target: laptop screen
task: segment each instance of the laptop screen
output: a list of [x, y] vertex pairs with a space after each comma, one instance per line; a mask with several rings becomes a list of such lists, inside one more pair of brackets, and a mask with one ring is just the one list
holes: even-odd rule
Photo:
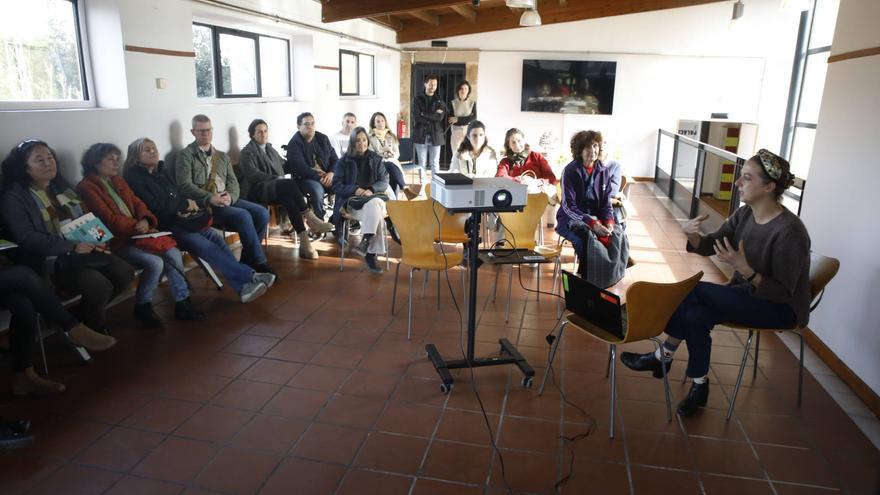
[[620, 338], [624, 338], [624, 326], [622, 320], [620, 299], [617, 295], [591, 284], [577, 275], [563, 270], [562, 273], [563, 287], [565, 295], [566, 309], [596, 326]]

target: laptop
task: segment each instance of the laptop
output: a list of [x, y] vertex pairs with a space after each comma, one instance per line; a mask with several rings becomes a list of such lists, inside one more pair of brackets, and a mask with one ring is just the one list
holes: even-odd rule
[[562, 277], [566, 309], [590, 324], [603, 330], [621, 339], [624, 338], [626, 327], [626, 313], [623, 309], [618, 295], [593, 285], [576, 274], [563, 270]]

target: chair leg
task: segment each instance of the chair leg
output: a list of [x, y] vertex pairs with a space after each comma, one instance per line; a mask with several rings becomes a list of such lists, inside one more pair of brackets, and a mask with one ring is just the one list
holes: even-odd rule
[[804, 361], [804, 336], [800, 332], [796, 332], [796, 334], [800, 339], [799, 371], [798, 380], [798, 391], [797, 406], [801, 408], [802, 402], [803, 383]]
[[412, 311], [412, 295], [413, 275], [414, 271], [418, 268], [413, 267], [410, 271], [409, 280], [408, 305], [408, 316], [407, 339], [411, 341], [411, 333]]
[[437, 274], [437, 292], [436, 296], [437, 302], [437, 308], [439, 311], [440, 307], [440, 303], [441, 277], [441, 273], [438, 269]]
[[606, 373], [605, 378], [608, 379], [613, 359], [612, 355], [611, 350], [609, 347], [608, 361], [607, 359], [606, 369]]
[[[554, 294], [557, 294], [562, 291], [558, 292], [557, 285], [560, 277], [561, 267], [561, 255], [555, 259], [554, 268], [552, 288], [551, 292]], [[561, 307], [561, 299], [557, 297], [556, 300], [556, 309], [557, 307], [556, 316], [558, 320], [561, 316], [562, 312]]]
[[205, 272], [215, 285], [218, 290], [223, 290], [224, 285], [217, 275], [213, 269], [206, 261], [201, 258], [197, 256], [192, 256], [197, 265]]
[[756, 378], [758, 369], [759, 345], [760, 347], [761, 332], [757, 332], [755, 336], [755, 347], [753, 363], [753, 382]]
[[[667, 415], [667, 421], [672, 422], [671, 396], [669, 384], [667, 371], [665, 366], [661, 366], [663, 376], [664, 388], [664, 393], [666, 405]], [[661, 349], [662, 343], [658, 338], [655, 337], [650, 339], [655, 343], [657, 349]]]
[[397, 285], [398, 287], [399, 272], [401, 263], [399, 261], [395, 272], [393, 291], [391, 310], [392, 317], [395, 312], [396, 297]]
[[611, 389], [610, 412], [609, 434], [609, 438], [614, 439], [615, 417], [615, 413], [617, 396], [616, 383], [616, 344], [610, 344], [611, 370]]
[[561, 343], [564, 330], [568, 322], [566, 321], [561, 324], [560, 328], [559, 333], [551, 349], [547, 367], [539, 389], [538, 395], [542, 396], [548, 378], [551, 371], [552, 364], [558, 349]]
[[542, 264], [538, 262], [537, 266], [537, 270], [536, 293], [536, 301], [540, 302], [540, 286], [541, 268]]
[[37, 336], [40, 348], [44, 371], [47, 376], [49, 372], [47, 359], [44, 344], [44, 340], [42, 331], [42, 327], [38, 315], [37, 322]]
[[492, 291], [492, 303], [494, 304], [496, 301], [497, 288], [500, 276], [500, 272], [502, 269], [502, 265], [495, 265], [496, 276]]
[[512, 287], [513, 269], [513, 265], [509, 265], [510, 267], [509, 275], [509, 279], [507, 295], [507, 302], [505, 316], [505, 322], [508, 322], [509, 318], [511, 301]]
[[750, 330], [748, 336], [742, 360], [734, 390], [731, 399], [726, 418], [729, 421], [732, 415], [739, 388], [741, 384], [743, 374], [754, 334], [754, 330]]
[[339, 269], [341, 273], [344, 268], [344, 262], [346, 245], [349, 241], [349, 220], [344, 218], [342, 226], [343, 231], [341, 235], [342, 235], [343, 242], [340, 248], [340, 264]]

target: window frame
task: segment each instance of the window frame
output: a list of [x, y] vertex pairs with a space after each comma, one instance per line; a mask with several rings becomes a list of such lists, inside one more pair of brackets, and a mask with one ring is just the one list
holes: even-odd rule
[[89, 49], [86, 25], [85, 3], [78, 0], [64, 0], [70, 2], [74, 15], [74, 25], [83, 95], [82, 100], [14, 100], [0, 101], [0, 111], [20, 111], [66, 109], [87, 109], [96, 107], [96, 100], [93, 96], [92, 83], [91, 59], [89, 55]]
[[[339, 76], [338, 79], [338, 93], [340, 97], [352, 99], [359, 98], [376, 98], [376, 58], [375, 54], [355, 51], [350, 49], [340, 48], [338, 55]], [[355, 77], [357, 89], [355, 93], [343, 93], [343, 69], [342, 62], [343, 54], [354, 55], [356, 60], [355, 69]], [[360, 73], [360, 56], [367, 56], [371, 58], [372, 62], [372, 86], [373, 92], [370, 94], [361, 94]]]
[[[212, 55], [214, 94], [210, 96], [199, 97], [196, 85], [196, 99], [201, 102], [216, 101], [224, 101], [240, 99], [287, 100], [293, 99], [293, 69], [291, 43], [290, 39], [279, 36], [241, 30], [204, 22], [192, 21], [191, 25], [204, 27], [211, 30]], [[256, 75], [256, 84], [257, 92], [248, 94], [224, 94], [222, 83], [223, 74], [221, 62], [220, 35], [225, 34], [254, 40], [254, 55]], [[262, 37], [275, 39], [285, 42], [287, 50], [287, 95], [273, 96], [263, 96], [262, 75], [262, 66], [260, 49], [260, 41]]]

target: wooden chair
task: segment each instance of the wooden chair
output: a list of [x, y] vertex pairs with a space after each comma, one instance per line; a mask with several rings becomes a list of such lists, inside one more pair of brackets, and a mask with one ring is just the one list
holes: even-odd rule
[[413, 274], [415, 270], [435, 270], [439, 272], [460, 265], [464, 255], [458, 252], [438, 253], [435, 247], [434, 239], [437, 231], [437, 226], [433, 219], [434, 211], [432, 201], [403, 201], [395, 200], [386, 203], [388, 213], [397, 230], [401, 240], [402, 255], [395, 272], [391, 313], [395, 313], [396, 295], [400, 265], [405, 264], [410, 265], [408, 303], [408, 321], [407, 338], [411, 338]]
[[[616, 388], [616, 345], [647, 340], [651, 340], [657, 349], [661, 344], [659, 337], [676, 308], [695, 287], [704, 274], [700, 271], [686, 280], [673, 283], [663, 283], [639, 281], [632, 284], [628, 289], [625, 296], [626, 325], [623, 338], [619, 338], [596, 326], [580, 316], [568, 314], [560, 327], [559, 333], [551, 349], [547, 367], [539, 391], [539, 396], [542, 395], [556, 354], [561, 343], [564, 330], [569, 325], [597, 339], [609, 344], [609, 357], [606, 369], [606, 378], [610, 371], [611, 381], [611, 397], [609, 430], [610, 438], [614, 438], [614, 425], [617, 393]], [[672, 420], [671, 401], [667, 374], [663, 365], [663, 379], [668, 421]]]
[[[801, 407], [802, 401], [804, 361], [804, 337], [802, 333], [803, 329], [799, 327], [784, 329], [759, 329], [737, 324], [725, 323], [723, 325], [732, 329], [749, 331], [735, 386], [728, 409], [726, 418], [730, 421], [748, 357], [752, 340], [755, 336], [755, 351], [753, 361], [753, 380], [756, 376], [758, 367], [758, 355], [760, 343], [760, 336], [762, 332], [775, 332], [789, 331], [798, 337], [800, 341], [797, 406]], [[821, 301], [826, 286], [836, 275], [840, 266], [839, 260], [817, 254], [811, 252], [811, 259], [809, 276], [810, 284], [811, 301], [810, 312], [814, 310]]]

